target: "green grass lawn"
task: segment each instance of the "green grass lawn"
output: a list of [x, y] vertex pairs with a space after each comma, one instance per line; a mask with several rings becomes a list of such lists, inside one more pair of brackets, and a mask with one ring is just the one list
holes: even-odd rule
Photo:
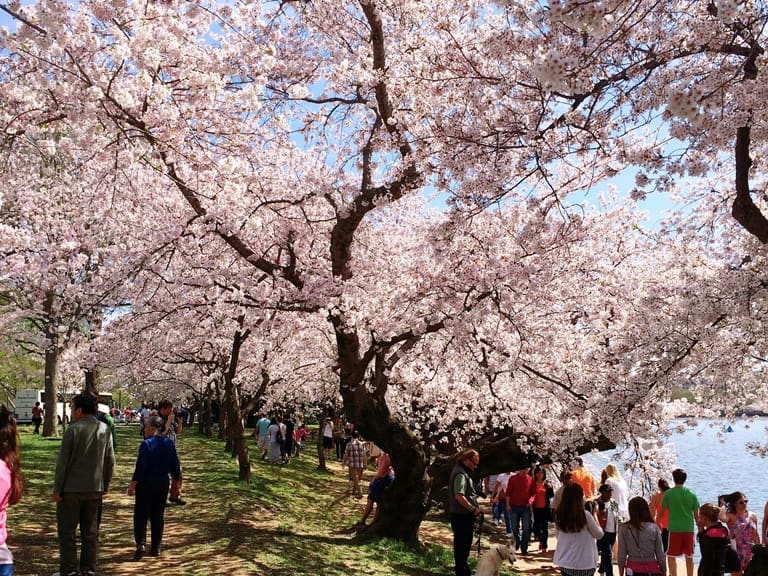
[[[453, 573], [449, 528], [439, 517], [428, 518], [424, 525], [423, 547], [416, 551], [393, 541], [356, 537], [345, 532], [359, 517], [365, 501], [350, 497], [345, 475], [334, 461], [330, 465], [331, 473], [318, 472], [316, 457], [312, 448], [286, 466], [271, 466], [257, 459], [252, 463], [253, 481], [249, 484], [237, 481], [237, 461], [223, 452], [223, 442], [199, 435], [195, 429], [186, 429], [178, 439], [178, 448], [184, 471], [184, 497], [189, 504], [167, 508], [162, 557], [133, 562], [132, 512], [133, 498], [126, 495], [140, 440], [138, 425], [117, 425], [118, 462], [112, 490], [105, 500], [98, 565], [100, 574], [142, 575], [160, 568], [172, 575], [249, 575], [314, 576], [318, 575], [413, 576], [435, 576]], [[20, 503], [9, 509], [9, 545], [15, 557], [15, 573], [19, 576], [49, 576], [58, 570], [58, 549], [56, 539], [55, 505], [51, 497], [55, 463], [60, 441], [31, 435], [31, 427], [20, 426], [25, 493]], [[373, 476], [373, 471], [367, 471], [365, 482]], [[252, 458], [257, 451], [252, 443]]]

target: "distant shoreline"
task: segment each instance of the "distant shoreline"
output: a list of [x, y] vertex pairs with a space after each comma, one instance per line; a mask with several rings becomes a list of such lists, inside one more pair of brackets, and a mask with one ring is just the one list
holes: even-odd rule
[[[768, 417], [768, 411], [759, 409], [745, 408], [747, 409], [740, 409], [734, 412], [734, 417], [746, 417], [750, 418], [755, 417]], [[674, 417], [679, 418], [700, 418], [700, 416], [693, 414], [689, 414], [681, 413]], [[725, 412], [720, 412], [718, 418], [725, 418], [726, 416]]]

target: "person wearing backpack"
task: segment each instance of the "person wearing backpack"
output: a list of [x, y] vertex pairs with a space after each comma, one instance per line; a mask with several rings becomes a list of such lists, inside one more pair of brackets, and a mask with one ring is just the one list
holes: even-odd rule
[[281, 461], [281, 456], [282, 434], [281, 426], [278, 418], [272, 418], [267, 432], [269, 437], [269, 445], [270, 449], [269, 456], [269, 464], [279, 464]]
[[612, 566], [613, 560], [612, 555], [612, 551], [621, 519], [620, 516], [618, 503], [612, 498], [612, 487], [607, 484], [601, 484], [598, 490], [599, 496], [596, 501], [597, 519], [599, 524], [603, 531], [603, 536], [597, 540], [597, 546], [600, 556], [600, 563], [598, 569], [598, 573], [606, 576], [613, 576], [613, 570]]

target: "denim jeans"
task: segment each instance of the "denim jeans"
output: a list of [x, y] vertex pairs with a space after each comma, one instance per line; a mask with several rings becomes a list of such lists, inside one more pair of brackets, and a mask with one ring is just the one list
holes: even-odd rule
[[492, 519], [496, 521], [500, 521], [503, 513], [505, 509], [505, 500], [501, 500], [492, 504]]
[[[523, 554], [527, 553], [531, 532], [531, 509], [527, 506], [511, 506], [508, 513], [509, 519], [508, 530], [510, 527], [515, 540], [516, 548], [520, 549]], [[520, 525], [522, 522], [522, 530]]]
[[600, 554], [599, 572], [608, 576], [613, 576], [612, 559], [612, 547], [616, 540], [616, 532], [605, 532], [602, 538], [597, 541], [597, 548]]
[[13, 564], [3, 564], [1, 565], [0, 566], [0, 576], [12, 576], [14, 572], [13, 571]]

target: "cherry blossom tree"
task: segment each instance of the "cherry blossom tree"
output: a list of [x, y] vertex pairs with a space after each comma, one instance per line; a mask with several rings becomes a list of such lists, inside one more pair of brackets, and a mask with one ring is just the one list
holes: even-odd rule
[[197, 245], [195, 259], [179, 243], [162, 258], [164, 265], [141, 271], [131, 280], [134, 289], [130, 310], [112, 322], [99, 344], [98, 364], [108, 370], [112, 381], [133, 383], [132, 392], [136, 397], [181, 398], [192, 392], [201, 408], [200, 423], [206, 433], [211, 434], [210, 406], [214, 403], [220, 407], [220, 435], [227, 440], [227, 450], [238, 456], [241, 480], [249, 480], [251, 471], [243, 421], [258, 406], [265, 408], [296, 405], [302, 402], [326, 402], [328, 395], [338, 396], [337, 379], [325, 377], [329, 385], [321, 386], [323, 369], [332, 375], [328, 366], [331, 355], [328, 325], [324, 321], [325, 345], [312, 334], [323, 336], [310, 324], [314, 317], [301, 315], [292, 323], [289, 312], [277, 319], [274, 312], [247, 305], [234, 287], [223, 282], [217, 267], [210, 267], [214, 253], [201, 258], [202, 249]]
[[[29, 6], [6, 5], [21, 25], [2, 37], [0, 119], [8, 159], [4, 169], [31, 198], [36, 190], [20, 180], [30, 141], [43, 142], [67, 159], [63, 170], [86, 206], [99, 210], [117, 199], [135, 234], [119, 234], [125, 250], [109, 259], [156, 274], [163, 282], [199, 287], [214, 309], [223, 300], [264, 313], [309, 315], [326, 321], [334, 340], [333, 363], [346, 413], [363, 433], [390, 453], [399, 475], [385, 506], [397, 501], [406, 516], [385, 515], [380, 532], [413, 542], [431, 493], [425, 436], [467, 443], [490, 430], [513, 434], [520, 462], [545, 453], [553, 457], [606, 437], [612, 441], [647, 432], [664, 417], [658, 404], [703, 342], [710, 342], [725, 321], [692, 297], [692, 286], [712, 275], [709, 256], [695, 256], [704, 243], [687, 222], [669, 229], [696, 243], [681, 247], [638, 227], [637, 216], [616, 197], [597, 215], [582, 207], [573, 196], [632, 165], [640, 167], [633, 196], [675, 190], [675, 179], [724, 171], [736, 137], [737, 205], [753, 216], [761, 201], [750, 190], [749, 154], [761, 149], [760, 42], [762, 3], [712, 6], [673, 2], [427, 3], [402, 0], [346, 2], [79, 2], [76, 7], [45, 0]], [[165, 274], [167, 258], [179, 251], [191, 254], [202, 243], [213, 263]], [[736, 210], [740, 222], [755, 235], [760, 227]], [[423, 201], [430, 193], [442, 208], [437, 215]], [[718, 195], [706, 193], [697, 201], [704, 206]]]
[[[23, 195], [22, 173], [11, 179], [11, 191], [16, 184], [19, 192], [6, 195], [3, 201], [4, 215], [2, 229], [4, 256], [0, 269], [0, 283], [4, 291], [0, 321], [0, 330], [14, 333], [19, 322], [34, 330], [25, 342], [26, 348], [44, 358], [44, 379], [49, 408], [55, 404], [59, 390], [58, 382], [59, 358], [68, 346], [77, 344], [83, 336], [83, 326], [90, 314], [99, 313], [107, 293], [108, 280], [101, 272], [101, 258], [90, 238], [90, 223], [80, 220], [71, 213], [76, 207], [60, 194], [64, 189], [37, 188], [32, 196]], [[56, 435], [56, 409], [48, 409], [45, 414], [43, 436]]]

